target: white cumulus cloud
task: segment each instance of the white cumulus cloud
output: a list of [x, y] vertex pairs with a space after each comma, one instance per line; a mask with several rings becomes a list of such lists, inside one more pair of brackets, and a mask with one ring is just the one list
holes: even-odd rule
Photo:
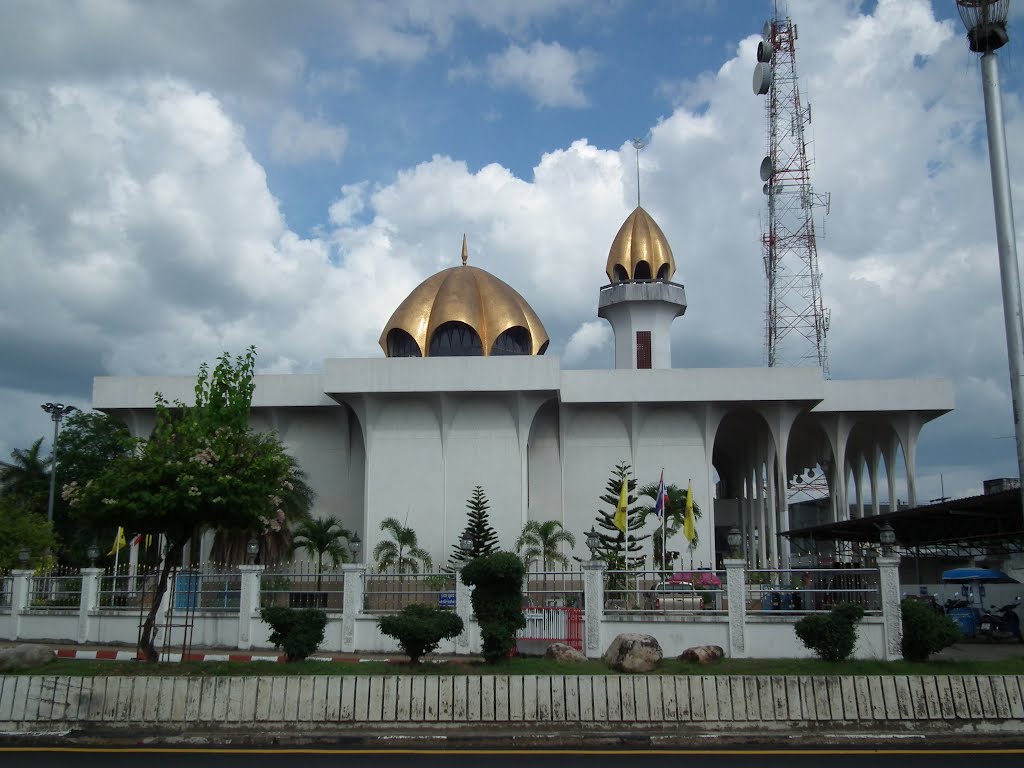
[[279, 116], [272, 129], [270, 146], [272, 158], [277, 162], [287, 164], [299, 164], [325, 158], [337, 163], [341, 160], [348, 140], [347, 129], [342, 125], [332, 125], [319, 118], [306, 119], [292, 109], [286, 109]]
[[511, 43], [502, 53], [491, 55], [488, 59], [486, 71], [491, 84], [501, 88], [516, 88], [524, 92], [541, 107], [582, 107], [587, 105], [587, 99], [583, 89], [584, 80], [594, 66], [594, 56], [586, 50], [572, 51], [558, 44], [536, 41], [526, 47]]

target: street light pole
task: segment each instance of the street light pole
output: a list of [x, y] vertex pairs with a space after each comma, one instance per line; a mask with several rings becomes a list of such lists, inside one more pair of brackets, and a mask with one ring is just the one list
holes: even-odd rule
[[[1024, 329], [1011, 193], [1006, 142], [996, 50], [1009, 42], [1006, 28], [1009, 0], [957, 0], [958, 11], [967, 30], [970, 50], [981, 54], [983, 89], [986, 118], [1003, 307], [1019, 477], [1024, 478], [1024, 371]], [[1024, 517], [1024, 485], [1021, 491], [1021, 510]]]
[[74, 406], [47, 402], [40, 407], [50, 415], [54, 425], [54, 433], [51, 459], [50, 482], [48, 503], [47, 520], [52, 524], [53, 520], [55, 485], [58, 452], [57, 441], [60, 423], [65, 416], [78, 408]]

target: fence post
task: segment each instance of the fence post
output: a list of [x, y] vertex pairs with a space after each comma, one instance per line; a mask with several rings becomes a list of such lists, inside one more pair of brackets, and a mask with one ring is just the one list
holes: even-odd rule
[[463, 632], [455, 638], [456, 653], [462, 652], [469, 653], [471, 630], [470, 624], [473, 614], [471, 598], [472, 589], [462, 581], [461, 574], [466, 562], [459, 562], [454, 565], [456, 582], [455, 591], [455, 605], [456, 615], [462, 619], [463, 625]]
[[726, 594], [728, 599], [729, 641], [728, 656], [734, 658], [746, 658], [748, 654], [746, 647], [746, 625], [745, 560], [740, 558], [727, 558], [722, 561], [726, 571]]
[[20, 639], [21, 620], [23, 612], [28, 609], [30, 581], [34, 573], [31, 569], [15, 569], [10, 572], [12, 577], [11, 614], [11, 621], [10, 640]]
[[880, 555], [876, 558], [879, 571], [880, 593], [883, 620], [884, 638], [884, 646], [883, 651], [885, 660], [898, 660], [902, 658], [902, 615], [900, 601], [899, 568], [900, 556]]
[[104, 569], [92, 567], [80, 569], [81, 583], [77, 642], [82, 645], [90, 640], [90, 616], [99, 606], [100, 580]]
[[344, 577], [341, 652], [354, 652], [356, 648], [356, 639], [355, 634], [356, 618], [363, 613], [364, 593], [364, 577], [366, 570], [365, 565], [360, 563], [346, 563], [341, 566]]
[[261, 601], [261, 574], [266, 567], [262, 565], [256, 565], [242, 564], [238, 566], [240, 574], [239, 615], [237, 648], [247, 650], [253, 648], [253, 626], [258, 614]]
[[584, 578], [584, 602], [585, 608], [584, 655], [588, 658], [598, 658], [602, 657], [601, 638], [601, 630], [604, 617], [604, 579], [605, 565], [604, 561], [592, 559], [582, 563]]

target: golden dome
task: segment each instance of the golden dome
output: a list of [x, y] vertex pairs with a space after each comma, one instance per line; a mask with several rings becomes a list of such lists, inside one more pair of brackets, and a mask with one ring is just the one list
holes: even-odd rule
[[606, 274], [612, 283], [629, 280], [650, 279], [671, 279], [676, 271], [672, 251], [664, 234], [656, 222], [642, 207], [638, 206], [622, 224], [610, 248], [606, 266]]
[[538, 316], [520, 294], [505, 283], [484, 270], [466, 264], [467, 254], [464, 238], [462, 265], [444, 270], [428, 278], [412, 291], [391, 316], [379, 339], [380, 345], [388, 357], [400, 355], [389, 352], [389, 334], [396, 330], [405, 332], [416, 344], [418, 351], [412, 349], [412, 356], [430, 356], [430, 343], [437, 329], [450, 322], [466, 325], [478, 335], [484, 356], [514, 353], [505, 345], [495, 350], [495, 341], [509, 330], [513, 332], [504, 338], [518, 340], [523, 354], [542, 355], [548, 344], [548, 336]]

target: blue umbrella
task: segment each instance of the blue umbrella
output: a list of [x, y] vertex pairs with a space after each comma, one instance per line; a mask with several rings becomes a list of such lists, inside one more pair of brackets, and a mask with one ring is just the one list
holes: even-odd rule
[[941, 575], [944, 582], [965, 584], [978, 582], [983, 583], [1020, 583], [1001, 570], [978, 568], [958, 568], [946, 571]]

